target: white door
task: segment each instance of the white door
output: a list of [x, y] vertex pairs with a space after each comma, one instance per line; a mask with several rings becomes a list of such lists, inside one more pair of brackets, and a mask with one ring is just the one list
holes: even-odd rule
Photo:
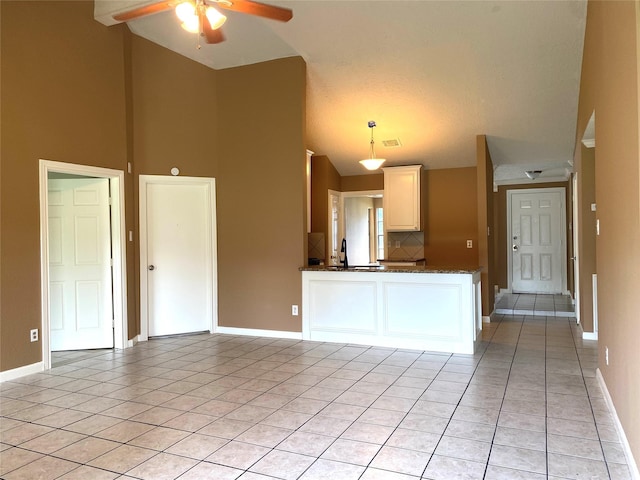
[[563, 188], [547, 189], [513, 190], [509, 191], [511, 217], [510, 234], [511, 266], [512, 264], [511, 288], [514, 293], [563, 293], [566, 267], [564, 261], [566, 254], [565, 248], [564, 205], [565, 192]]
[[193, 184], [182, 178], [176, 180], [157, 178], [149, 183], [141, 176], [141, 196], [145, 195], [144, 202], [141, 201], [141, 240], [146, 244], [141, 252], [142, 270], [141, 274], [146, 282], [146, 293], [143, 297], [143, 321], [148, 323], [148, 336], [160, 336], [213, 330], [213, 279], [214, 239], [212, 233], [213, 216], [212, 207], [213, 188], [211, 179], [195, 179]]
[[109, 190], [109, 180], [103, 178], [79, 179], [48, 179], [49, 290], [51, 351], [82, 349], [113, 348], [113, 322]]

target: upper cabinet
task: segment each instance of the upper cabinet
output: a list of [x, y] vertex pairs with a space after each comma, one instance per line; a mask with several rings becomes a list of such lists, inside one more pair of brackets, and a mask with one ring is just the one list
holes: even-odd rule
[[382, 169], [384, 173], [384, 192], [383, 201], [385, 230], [390, 232], [399, 231], [421, 231], [421, 179], [422, 165], [412, 165], [410, 166], [388, 167]]

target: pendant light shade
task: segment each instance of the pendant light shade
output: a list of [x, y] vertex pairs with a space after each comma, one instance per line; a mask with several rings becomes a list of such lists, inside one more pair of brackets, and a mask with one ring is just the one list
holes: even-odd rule
[[214, 8], [215, 7], [207, 6], [205, 13], [208, 20], [212, 29], [215, 30], [221, 27], [226, 21], [227, 17]]
[[370, 152], [369, 158], [358, 161], [368, 170], [376, 170], [387, 160], [380, 158], [376, 158], [374, 148], [373, 128], [377, 125], [375, 121], [369, 121], [367, 126], [371, 129]]
[[371, 170], [376, 170], [387, 160], [385, 159], [370, 158], [368, 159], [364, 159], [359, 161], [366, 169]]

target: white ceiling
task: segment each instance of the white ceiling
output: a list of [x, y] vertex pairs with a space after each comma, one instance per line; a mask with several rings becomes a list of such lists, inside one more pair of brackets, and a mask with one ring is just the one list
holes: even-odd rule
[[[496, 183], [523, 180], [525, 170], [544, 170], [540, 178], [563, 176], [570, 172], [575, 142], [578, 98], [586, 14], [586, 0], [430, 1], [387, 0], [383, 1], [268, 0], [264, 2], [293, 9], [294, 17], [288, 24], [226, 11], [228, 19], [223, 29], [227, 41], [197, 48], [197, 37], [184, 31], [171, 11], [128, 22], [132, 32], [217, 70], [300, 54], [307, 62], [307, 146], [317, 154], [327, 155], [343, 176], [368, 173], [357, 161], [368, 156], [370, 132], [366, 121], [375, 120], [376, 155], [387, 159], [387, 165], [423, 163], [428, 169], [474, 166], [476, 162], [476, 134], [486, 134], [496, 170]], [[96, 18], [109, 25], [112, 12], [128, 10], [154, 0], [96, 0]], [[384, 148], [382, 140], [399, 139], [402, 147]]]

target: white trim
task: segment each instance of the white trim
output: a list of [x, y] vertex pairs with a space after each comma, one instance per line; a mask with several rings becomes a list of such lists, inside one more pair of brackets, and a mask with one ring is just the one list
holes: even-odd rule
[[587, 148], [593, 148], [596, 146], [595, 131], [595, 109], [592, 113], [583, 133], [583, 137], [581, 141], [583, 145]]
[[306, 212], [307, 216], [306, 220], [307, 226], [307, 233], [311, 233], [312, 229], [311, 218], [311, 169], [312, 157], [315, 152], [307, 149], [306, 152], [305, 173], [306, 187], [305, 197], [306, 199]]
[[[511, 219], [512, 211], [512, 195], [518, 193], [540, 193], [561, 192], [561, 204], [560, 208], [561, 220], [561, 253], [561, 288], [560, 293], [568, 294], [567, 285], [567, 244], [566, 240], [567, 236], [566, 211], [566, 187], [541, 187], [543, 188], [519, 189], [510, 189], [506, 191], [506, 200], [507, 214], [506, 218], [507, 234], [507, 269], [508, 291], [512, 293], [512, 279], [513, 275], [512, 254], [512, 223]], [[552, 292], [539, 292], [542, 293], [554, 293]]]
[[598, 317], [598, 288], [597, 273], [592, 274], [592, 275], [592, 296], [593, 308], [593, 329], [597, 336], [599, 330]]
[[614, 421], [615, 426], [622, 444], [629, 469], [633, 480], [640, 480], [640, 472], [637, 464], [635, 460], [629, 443], [611, 397], [600, 369], [596, 368], [596, 377], [601, 388], [606, 402]]
[[231, 327], [218, 326], [216, 333], [233, 335], [250, 336], [273, 338], [280, 338], [287, 339], [302, 340], [302, 332], [294, 332], [284, 331], [268, 330], [254, 329]]
[[384, 190], [368, 190], [364, 191], [353, 191], [339, 192], [343, 198], [352, 198], [365, 197], [374, 196], [374, 198], [383, 198]]
[[581, 324], [580, 295], [580, 267], [579, 228], [580, 223], [579, 218], [579, 191], [578, 172], [574, 172], [572, 179], [572, 231], [573, 253], [574, 285], [574, 290], [575, 294], [572, 299], [575, 308], [574, 308], [577, 324]]
[[163, 184], [204, 185], [208, 187], [210, 217], [210, 233], [208, 259], [210, 263], [210, 288], [211, 296], [209, 304], [210, 329], [211, 333], [218, 332], [218, 294], [217, 271], [217, 237], [216, 202], [216, 189], [215, 178], [201, 177], [146, 175], [139, 175], [139, 233], [140, 255], [140, 321], [141, 331], [137, 341], [147, 341], [149, 329], [148, 308], [148, 289], [147, 230], [147, 184]]
[[36, 363], [28, 365], [5, 371], [0, 372], [0, 383], [13, 380], [18, 378], [37, 373], [41, 372], [45, 369], [44, 366], [44, 362], [41, 361]]
[[598, 333], [596, 332], [584, 332], [583, 330], [582, 337], [585, 340], [598, 340]]
[[39, 166], [40, 229], [41, 265], [41, 325], [42, 359], [45, 369], [51, 368], [50, 324], [49, 311], [49, 263], [48, 224], [48, 173], [53, 172], [110, 179], [113, 202], [112, 206], [111, 235], [113, 266], [114, 338], [114, 348], [123, 349], [128, 346], [128, 324], [126, 274], [126, 231], [125, 214], [124, 171], [119, 170], [40, 159]]
[[497, 186], [524, 185], [534, 185], [542, 183], [547, 183], [564, 182], [568, 181], [569, 175], [569, 170], [565, 168], [565, 174], [563, 175], [544, 177], [538, 177], [537, 179], [533, 180], [526, 178], [514, 179], [510, 179], [494, 180], [494, 191], [498, 191]]
[[[338, 265], [338, 258], [339, 254], [333, 248], [333, 234], [335, 233], [338, 240], [344, 235], [344, 223], [343, 216], [344, 218], [342, 193], [335, 190], [328, 189], [328, 200], [327, 223], [328, 227], [327, 232], [327, 238], [326, 242], [328, 255], [325, 254], [328, 265]], [[337, 232], [333, 232], [332, 206], [332, 197], [337, 197], [338, 201], [338, 219]], [[334, 252], [337, 254], [334, 256]]]
[[482, 323], [491, 323], [491, 315], [489, 316], [482, 316]]

